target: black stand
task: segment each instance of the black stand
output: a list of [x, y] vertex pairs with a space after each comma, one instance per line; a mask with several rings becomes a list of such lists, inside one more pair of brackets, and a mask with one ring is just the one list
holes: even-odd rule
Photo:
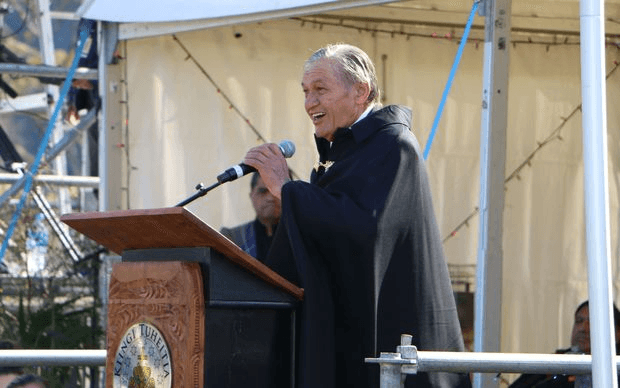
[[196, 193], [184, 200], [175, 205], [175, 207], [182, 207], [190, 203], [196, 199], [205, 195], [210, 191], [220, 185], [220, 181], [208, 187], [204, 187], [203, 183], [199, 183], [196, 187], [197, 193]]

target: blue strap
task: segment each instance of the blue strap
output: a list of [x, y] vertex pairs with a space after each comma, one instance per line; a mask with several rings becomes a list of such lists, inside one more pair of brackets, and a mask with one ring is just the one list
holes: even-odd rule
[[3, 261], [8, 245], [9, 241], [13, 233], [25, 203], [27, 197], [32, 185], [33, 176], [37, 174], [38, 168], [42, 158], [58, 116], [60, 109], [70, 87], [88, 35], [87, 29], [80, 29], [80, 42], [77, 49], [70, 69], [61, 89], [58, 100], [53, 113], [41, 142], [33, 163], [30, 172], [26, 172], [25, 176], [26, 180], [22, 195], [16, 209], [0, 249], [0, 265]]
[[455, 75], [457, 69], [471, 28], [475, 14], [479, 4], [479, 0], [474, 2], [474, 3], [467, 22], [457, 53], [457, 55], [454, 62], [438, 108], [431, 131], [424, 150], [423, 156], [426, 161], [441, 117], [448, 94], [453, 82]]

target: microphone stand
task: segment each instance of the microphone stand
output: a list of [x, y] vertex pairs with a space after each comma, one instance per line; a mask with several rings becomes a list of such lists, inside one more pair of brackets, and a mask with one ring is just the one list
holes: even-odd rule
[[182, 207], [188, 204], [196, 199], [201, 197], [207, 194], [207, 193], [221, 184], [222, 183], [218, 182], [208, 187], [204, 187], [203, 183], [199, 183], [195, 188], [199, 191], [196, 193], [184, 200], [175, 205], [175, 207]]

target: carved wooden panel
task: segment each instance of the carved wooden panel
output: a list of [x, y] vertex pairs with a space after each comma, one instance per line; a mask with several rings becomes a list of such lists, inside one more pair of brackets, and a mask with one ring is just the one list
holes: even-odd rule
[[168, 262], [122, 262], [114, 265], [110, 280], [107, 335], [106, 386], [111, 388], [113, 384], [115, 356], [121, 340], [128, 328], [137, 323], [146, 322], [154, 326], [161, 332], [170, 350], [172, 369], [172, 387], [204, 387], [205, 305], [202, 278], [199, 264], [194, 262], [166, 261]]

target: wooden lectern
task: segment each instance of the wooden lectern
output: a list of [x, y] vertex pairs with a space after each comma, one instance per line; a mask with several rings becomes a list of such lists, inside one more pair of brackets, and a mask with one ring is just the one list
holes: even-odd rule
[[152, 383], [159, 387], [295, 387], [296, 306], [303, 297], [303, 291], [249, 255], [182, 206], [158, 209], [79, 213], [62, 216], [61, 220], [76, 230], [121, 256], [123, 261], [114, 265], [110, 281], [107, 336], [106, 387], [127, 386], [148, 386]]

